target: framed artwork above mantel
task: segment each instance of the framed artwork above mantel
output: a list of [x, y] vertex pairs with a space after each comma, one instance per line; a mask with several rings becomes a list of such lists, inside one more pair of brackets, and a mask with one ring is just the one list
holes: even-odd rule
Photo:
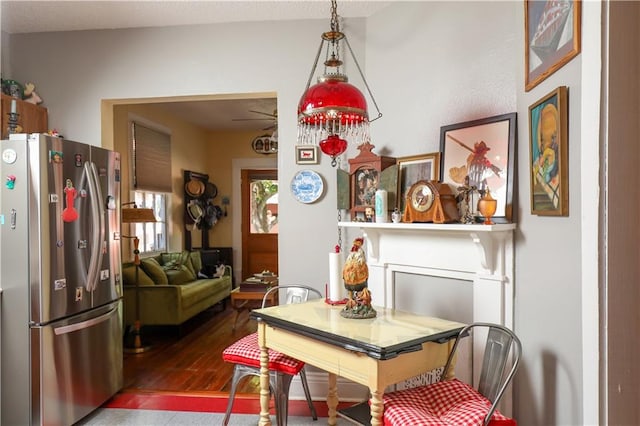
[[459, 188], [463, 185], [473, 186], [482, 196], [487, 189], [497, 201], [497, 210], [493, 220], [500, 223], [515, 221], [514, 197], [513, 192], [515, 176], [515, 151], [517, 143], [517, 116], [514, 112], [445, 126], [441, 127], [440, 145], [441, 149], [441, 182], [450, 184], [454, 188]]

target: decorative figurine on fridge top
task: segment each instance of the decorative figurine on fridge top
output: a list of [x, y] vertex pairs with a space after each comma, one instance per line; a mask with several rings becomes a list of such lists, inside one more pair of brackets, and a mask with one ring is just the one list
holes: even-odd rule
[[368, 288], [368, 268], [363, 248], [364, 239], [359, 237], [354, 240], [350, 253], [344, 263], [343, 272], [343, 279], [345, 287], [348, 292], [348, 299], [344, 308], [341, 312], [341, 317], [359, 319], [376, 317], [377, 313], [371, 304], [371, 294]]

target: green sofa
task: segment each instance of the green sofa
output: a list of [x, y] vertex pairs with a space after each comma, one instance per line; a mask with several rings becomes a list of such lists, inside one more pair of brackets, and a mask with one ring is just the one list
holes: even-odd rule
[[[202, 264], [200, 252], [185, 252], [165, 253], [152, 257], [142, 259], [137, 272], [141, 324], [145, 326], [154, 325], [180, 325], [197, 314], [220, 302], [224, 302], [232, 290], [232, 268], [226, 265], [222, 277], [206, 278], [201, 274]], [[124, 301], [124, 325], [132, 325], [136, 319], [135, 305], [136, 287], [136, 266], [132, 263], [124, 263], [122, 268]]]

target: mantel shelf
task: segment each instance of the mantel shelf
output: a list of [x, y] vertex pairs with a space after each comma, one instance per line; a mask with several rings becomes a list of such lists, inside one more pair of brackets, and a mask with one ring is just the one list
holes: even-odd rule
[[384, 223], [362, 222], [345, 222], [343, 221], [338, 223], [338, 226], [346, 228], [349, 227], [367, 229], [378, 229], [382, 231], [402, 231], [406, 230], [415, 231], [424, 231], [439, 232], [443, 231], [464, 232], [499, 232], [515, 230], [517, 224], [509, 223], [488, 225], [480, 224], [460, 224], [456, 223], [448, 224], [420, 223]]
[[339, 222], [338, 226], [344, 228], [359, 228], [366, 236], [368, 243], [368, 254], [375, 259], [379, 259], [380, 247], [380, 241], [383, 236], [397, 236], [410, 235], [415, 237], [434, 238], [460, 237], [468, 236], [478, 249], [481, 266], [487, 271], [501, 273], [502, 266], [497, 263], [497, 257], [501, 257], [506, 238], [511, 238], [513, 232], [516, 228], [516, 223], [505, 223], [489, 225], [479, 224], [444, 224], [422, 223], [383, 223], [361, 222]]

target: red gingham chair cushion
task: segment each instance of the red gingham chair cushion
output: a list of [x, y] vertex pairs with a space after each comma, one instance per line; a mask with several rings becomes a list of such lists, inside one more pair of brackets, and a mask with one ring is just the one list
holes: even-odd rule
[[[404, 426], [408, 425], [417, 426], [479, 426], [483, 424], [483, 420], [491, 405], [490, 401], [470, 386], [456, 379], [452, 379], [424, 386], [392, 392], [384, 395], [384, 426]], [[489, 424], [491, 426], [516, 426], [516, 422], [499, 413], [496, 409]]]
[[[222, 354], [223, 360], [233, 363], [246, 365], [258, 368], [260, 367], [260, 348], [258, 342], [258, 333], [256, 332], [245, 337], [239, 340], [225, 349]], [[296, 375], [304, 366], [304, 362], [292, 358], [274, 350], [268, 348], [269, 360], [269, 370], [282, 372], [291, 375]]]

